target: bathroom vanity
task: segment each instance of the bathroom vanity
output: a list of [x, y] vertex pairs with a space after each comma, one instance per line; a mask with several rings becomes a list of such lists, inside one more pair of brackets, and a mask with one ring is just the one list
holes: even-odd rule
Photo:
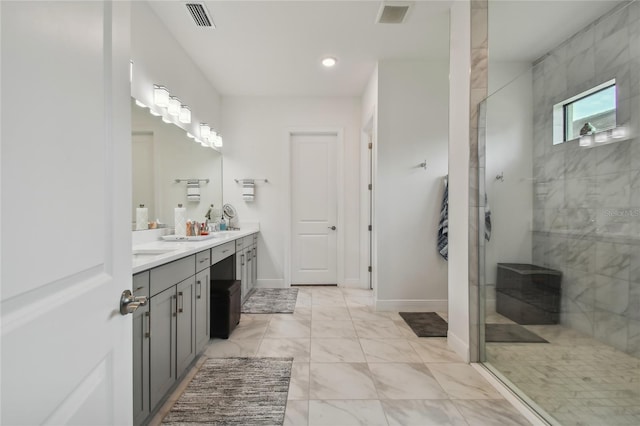
[[233, 279], [240, 282], [241, 297], [243, 301], [255, 285], [257, 274], [257, 228], [246, 228], [248, 230], [219, 232], [211, 239], [200, 241], [172, 242], [159, 241], [133, 246], [133, 292], [135, 296], [147, 296], [147, 304], [138, 308], [133, 315], [133, 371], [134, 425], [144, 424], [179, 382], [210, 339], [211, 299], [211, 279]]

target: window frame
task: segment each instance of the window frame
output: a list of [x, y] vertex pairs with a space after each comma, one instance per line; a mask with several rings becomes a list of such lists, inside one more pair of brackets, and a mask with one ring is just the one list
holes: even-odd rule
[[617, 126], [617, 114], [618, 108], [617, 83], [615, 78], [593, 87], [565, 100], [558, 103], [553, 106], [553, 146], [574, 140], [579, 139], [580, 135], [576, 135], [571, 139], [568, 138], [569, 123], [568, 116], [568, 106], [574, 103], [605, 90], [615, 87], [615, 106], [614, 110], [616, 117], [616, 123], [611, 127], [604, 129], [597, 129], [596, 132], [605, 131], [609, 130]]

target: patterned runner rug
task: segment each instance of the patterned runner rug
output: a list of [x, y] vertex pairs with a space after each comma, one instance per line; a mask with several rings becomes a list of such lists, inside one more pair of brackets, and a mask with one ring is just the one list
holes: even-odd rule
[[163, 425], [197, 424], [236, 425], [283, 425], [293, 358], [216, 358], [206, 360], [191, 382], [162, 422]]
[[293, 313], [295, 306], [298, 292], [297, 288], [278, 289], [268, 288], [260, 288], [252, 290], [242, 307], [242, 313], [253, 314], [286, 313]]

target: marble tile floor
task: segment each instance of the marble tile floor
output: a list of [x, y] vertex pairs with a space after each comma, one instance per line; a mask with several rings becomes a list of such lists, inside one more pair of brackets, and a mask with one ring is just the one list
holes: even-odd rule
[[528, 421], [512, 406], [471, 366], [462, 362], [460, 358], [448, 348], [445, 338], [417, 338], [396, 312], [375, 312], [372, 291], [326, 287], [310, 287], [300, 286], [294, 314], [243, 314], [240, 323], [228, 340], [212, 339], [204, 355], [212, 357], [253, 356], [293, 356], [294, 361], [286, 411], [285, 426], [322, 425], [340, 426], [359, 425], [464, 425], [468, 426], [499, 425], [529, 425]]
[[[595, 426], [640, 425], [640, 360], [579, 332], [561, 325], [524, 326], [549, 341], [549, 344], [511, 343], [490, 343], [486, 345], [487, 361], [558, 422], [564, 426]], [[507, 323], [512, 321], [498, 314], [488, 316], [487, 322]]]

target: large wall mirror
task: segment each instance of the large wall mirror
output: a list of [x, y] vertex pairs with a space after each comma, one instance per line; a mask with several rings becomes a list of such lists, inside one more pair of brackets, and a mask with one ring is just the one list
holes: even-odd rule
[[[136, 209], [142, 203], [148, 210], [149, 222], [159, 221], [166, 226], [173, 227], [174, 219], [174, 208], [181, 203], [187, 210], [187, 218], [203, 222], [212, 203], [217, 218], [220, 214], [222, 205], [222, 154], [210, 148], [204, 147], [187, 137], [186, 132], [173, 124], [163, 122], [161, 118], [150, 114], [148, 109], [137, 106], [132, 98], [132, 115], [132, 229], [135, 229]], [[200, 198], [198, 202], [187, 196], [187, 179], [200, 179]], [[178, 178], [186, 181], [176, 182]]]

